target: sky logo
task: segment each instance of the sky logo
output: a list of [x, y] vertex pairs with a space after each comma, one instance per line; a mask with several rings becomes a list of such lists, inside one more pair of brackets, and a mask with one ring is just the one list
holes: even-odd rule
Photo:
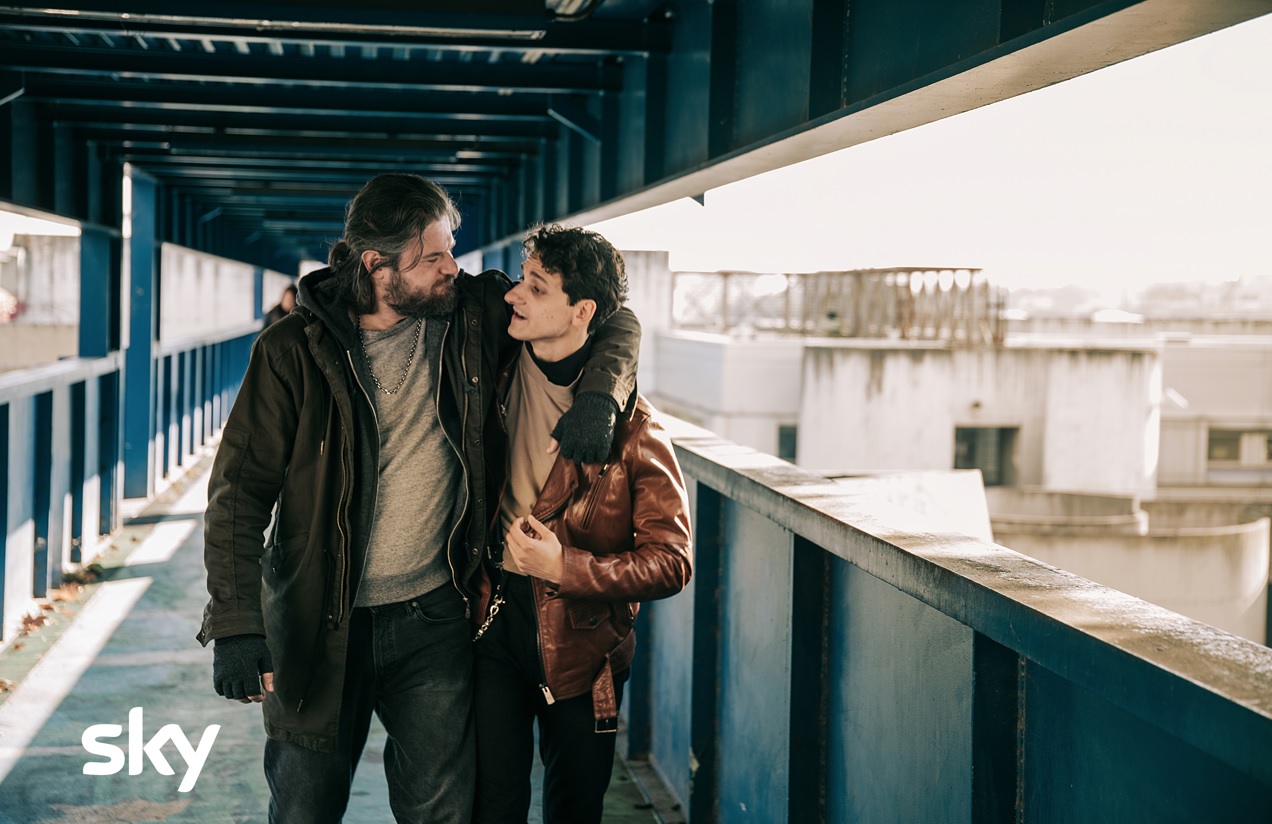
[[221, 726], [213, 724], [205, 729], [196, 749], [177, 724], [164, 725], [149, 741], [143, 741], [143, 708], [135, 707], [129, 711], [127, 753], [121, 747], [105, 743], [101, 739], [117, 738], [123, 734], [124, 728], [117, 724], [98, 724], [87, 727], [82, 736], [82, 745], [87, 752], [93, 755], [105, 757], [106, 761], [88, 761], [82, 769], [85, 775], [112, 775], [118, 773], [127, 762], [129, 776], [142, 773], [146, 757], [160, 774], [172, 776], [175, 772], [160, 749], [171, 740], [186, 763], [186, 771], [178, 788], [179, 793], [189, 792], [193, 789]]

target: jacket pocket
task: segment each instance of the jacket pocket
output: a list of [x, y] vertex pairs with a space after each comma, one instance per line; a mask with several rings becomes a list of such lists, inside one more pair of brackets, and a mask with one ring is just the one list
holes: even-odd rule
[[571, 629], [582, 630], [593, 630], [609, 621], [612, 615], [610, 602], [603, 602], [591, 601], [572, 606], [567, 610], [567, 621]]
[[298, 563], [298, 557], [305, 549], [308, 543], [308, 535], [292, 536], [280, 541], [274, 541], [262, 557], [262, 563], [264, 574], [272, 580], [293, 573]]

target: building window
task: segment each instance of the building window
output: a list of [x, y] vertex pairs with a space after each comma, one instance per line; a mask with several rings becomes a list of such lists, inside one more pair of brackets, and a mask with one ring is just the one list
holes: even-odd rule
[[1272, 463], [1272, 432], [1264, 430], [1211, 429], [1208, 434], [1207, 456], [1210, 464], [1224, 464], [1226, 468], [1265, 468]]
[[1211, 430], [1209, 434], [1208, 453], [1208, 461], [1235, 462], [1240, 461], [1240, 450], [1241, 432], [1232, 430]]
[[1017, 484], [1015, 455], [1018, 427], [957, 427], [955, 433], [954, 469], [980, 469], [985, 486], [1003, 486]]
[[778, 430], [778, 457], [788, 461], [795, 462], [797, 451], [797, 426], [793, 425], [779, 425]]

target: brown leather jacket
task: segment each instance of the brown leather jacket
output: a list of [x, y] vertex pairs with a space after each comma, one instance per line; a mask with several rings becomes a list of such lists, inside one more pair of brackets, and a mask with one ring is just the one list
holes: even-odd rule
[[[531, 577], [538, 623], [541, 655], [546, 678], [546, 697], [551, 701], [592, 693], [598, 732], [615, 730], [618, 717], [612, 675], [629, 667], [636, 642], [632, 627], [641, 602], [669, 597], [686, 587], [692, 572], [692, 537], [685, 486], [668, 434], [651, 415], [652, 409], [640, 396], [630, 417], [619, 423], [609, 461], [603, 465], [581, 465], [557, 457], [531, 514], [552, 530], [564, 548], [564, 571], [560, 585]], [[488, 573], [482, 576], [477, 616], [487, 617], [492, 593], [492, 576]], [[502, 544], [491, 553], [496, 561], [501, 560]]]

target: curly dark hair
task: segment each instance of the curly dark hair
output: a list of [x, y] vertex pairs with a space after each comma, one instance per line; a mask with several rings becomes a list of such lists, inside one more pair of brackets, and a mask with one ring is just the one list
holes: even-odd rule
[[585, 298], [595, 301], [597, 309], [588, 327], [590, 333], [616, 312], [628, 299], [628, 286], [624, 260], [620, 252], [600, 234], [578, 227], [553, 224], [533, 227], [522, 242], [526, 256], [537, 256], [543, 268], [561, 277], [563, 289], [572, 305]]
[[381, 265], [394, 269], [399, 268], [402, 256], [432, 223], [448, 217], [453, 231], [460, 226], [460, 213], [444, 188], [435, 182], [414, 174], [388, 173], [376, 176], [366, 183], [347, 207], [344, 234], [329, 252], [329, 264], [349, 301], [360, 315], [375, 310], [375, 293], [371, 274], [362, 263], [361, 254], [367, 250], [377, 251], [386, 258]]

